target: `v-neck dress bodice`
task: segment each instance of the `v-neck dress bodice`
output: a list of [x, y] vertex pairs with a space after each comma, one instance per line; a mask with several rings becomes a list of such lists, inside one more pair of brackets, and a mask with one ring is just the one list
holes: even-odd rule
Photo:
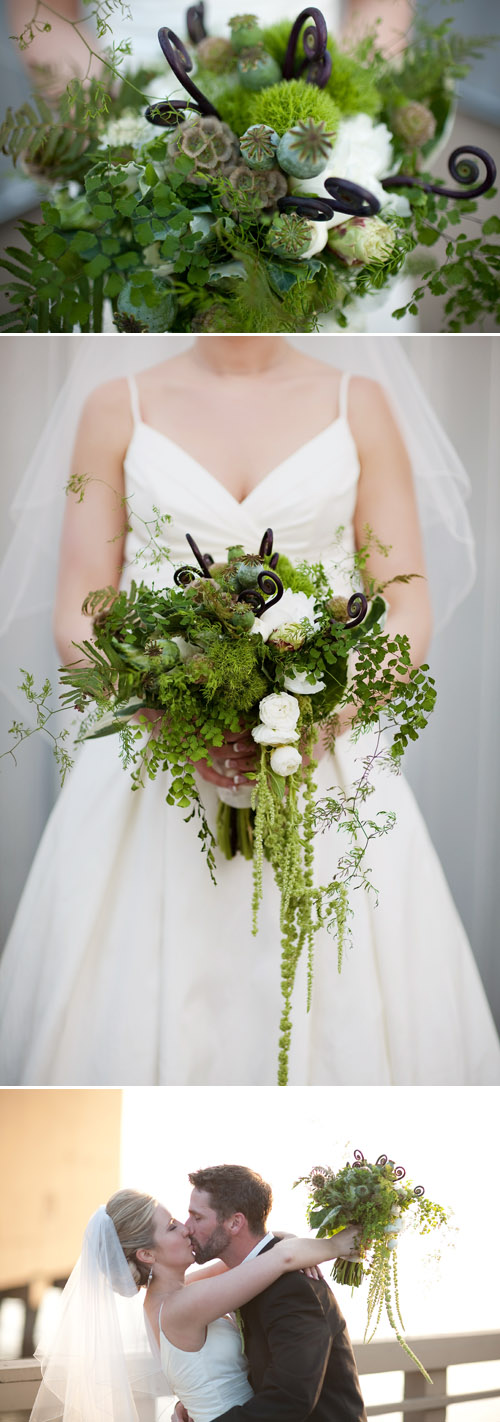
[[[216, 560], [224, 558], [230, 545], [240, 541], [250, 552], [258, 549], [264, 530], [273, 527], [276, 546], [294, 561], [311, 560], [340, 561], [335, 542], [340, 527], [344, 530], [342, 541], [343, 555], [353, 553], [353, 521], [360, 468], [358, 454], [346, 416], [347, 383], [344, 379], [340, 392], [340, 410], [337, 418], [303, 444], [257, 482], [241, 503], [220, 481], [183, 448], [140, 418], [135, 381], [130, 384], [135, 426], [124, 464], [127, 496], [131, 513], [131, 531], [127, 539], [125, 581], [140, 568], [141, 577], [148, 577], [145, 557], [152, 503], [162, 510], [166, 507], [171, 518], [164, 535], [173, 564], [193, 561], [185, 536], [189, 531], [203, 552], [210, 552]], [[168, 568], [161, 567], [162, 582], [168, 581]], [[152, 569], [151, 580], [159, 574]]]
[[[263, 893], [257, 937], [251, 929], [251, 865], [240, 856], [230, 862], [216, 852], [216, 888], [211, 881], [194, 824], [166, 803], [163, 776], [133, 794], [113, 737], [85, 745], [49, 820], [0, 967], [0, 1082], [10, 1085], [265, 1085], [275, 1083], [281, 1001], [279, 899], [269, 864], [263, 865]], [[369, 867], [378, 898], [359, 889], [351, 898], [351, 944], [339, 976], [335, 945], [326, 929], [316, 935], [311, 1009], [307, 1014], [307, 964], [300, 962], [294, 992], [290, 1084], [500, 1084], [500, 1048], [474, 959], [416, 802], [403, 777], [377, 772], [369, 816], [395, 811], [395, 829], [370, 843]], [[169, 581], [174, 566], [143, 566], [154, 507], [171, 518], [163, 533], [174, 563], [193, 563], [185, 533], [218, 560], [235, 541], [254, 553], [267, 526], [273, 528], [276, 548], [294, 560], [321, 558], [336, 568], [335, 589], [347, 590], [360, 464], [348, 417], [348, 379], [342, 381], [338, 418], [268, 472], [241, 503], [176, 442], [143, 422], [133, 384], [134, 431], [125, 461], [126, 491], [131, 515], [123, 580]], [[355, 743], [345, 734], [321, 761], [316, 775], [319, 799], [338, 788], [348, 795], [373, 744], [369, 736]], [[328, 883], [346, 846], [334, 828], [315, 839], [315, 882]], [[200, 778], [199, 789], [210, 824], [216, 824], [217, 789]]]
[[183, 1403], [193, 1422], [213, 1422], [232, 1407], [241, 1406], [254, 1395], [248, 1379], [248, 1365], [243, 1353], [241, 1337], [236, 1323], [229, 1317], [222, 1317], [209, 1324], [204, 1346], [197, 1352], [186, 1352], [171, 1344], [164, 1334], [160, 1332], [160, 1351], [162, 1367], [172, 1392]]

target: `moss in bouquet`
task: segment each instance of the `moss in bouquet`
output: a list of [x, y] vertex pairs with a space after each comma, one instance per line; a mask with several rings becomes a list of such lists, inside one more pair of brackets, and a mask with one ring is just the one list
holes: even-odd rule
[[307, 83], [304, 79], [294, 79], [287, 83], [281, 82], [257, 93], [252, 96], [250, 124], [263, 123], [269, 125], [281, 136], [299, 121], [310, 117], [319, 121], [324, 121], [328, 130], [336, 131], [340, 118], [339, 108], [327, 92]]

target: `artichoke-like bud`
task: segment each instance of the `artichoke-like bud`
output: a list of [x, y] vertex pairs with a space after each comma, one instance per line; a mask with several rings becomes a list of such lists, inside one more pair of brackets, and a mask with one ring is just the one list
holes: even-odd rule
[[328, 235], [328, 247], [348, 265], [377, 263], [384, 264], [389, 260], [396, 241], [395, 229], [376, 216], [367, 218], [359, 217], [351, 219], [346, 223], [330, 229]]
[[333, 130], [327, 130], [325, 121], [310, 117], [305, 120], [298, 122], [281, 137], [277, 151], [277, 160], [281, 168], [290, 175], [303, 179], [316, 176], [324, 169], [327, 159], [332, 150], [332, 144], [335, 134]]
[[278, 201], [287, 191], [287, 182], [284, 174], [277, 167], [264, 171], [249, 168], [243, 163], [231, 169], [227, 175], [232, 191], [222, 196], [222, 204], [231, 214], [235, 221], [239, 221], [238, 196], [241, 195], [243, 211], [249, 202], [264, 211], [271, 211], [276, 208]]
[[305, 634], [298, 623], [290, 623], [281, 625], [270, 633], [268, 642], [281, 652], [291, 651], [299, 649], [303, 644], [305, 640]]
[[229, 25], [231, 32], [231, 45], [234, 51], [238, 53], [243, 49], [255, 46], [261, 43], [262, 35], [257, 16], [252, 14], [244, 14], [235, 16], [229, 20]]
[[276, 215], [266, 236], [266, 244], [276, 256], [295, 260], [303, 257], [311, 244], [311, 223], [295, 211]]
[[278, 83], [282, 77], [278, 64], [270, 54], [265, 51], [262, 45], [256, 45], [251, 48], [245, 48], [240, 52], [238, 60], [238, 72], [242, 88], [252, 91], [258, 91]]
[[202, 116], [194, 122], [188, 120], [180, 124], [169, 138], [167, 144], [167, 152], [173, 161], [180, 154], [184, 154], [190, 158], [195, 166], [189, 176], [189, 181], [204, 185], [208, 179], [217, 175], [226, 174], [229, 168], [233, 166], [239, 155], [239, 146], [238, 139], [227, 124], [213, 116]]
[[230, 41], [222, 37], [208, 36], [196, 46], [196, 57], [200, 64], [208, 71], [217, 74], [225, 74], [235, 66], [235, 56], [233, 47]]
[[404, 143], [409, 149], [421, 147], [433, 139], [436, 131], [436, 120], [431, 110], [425, 105], [417, 101], [409, 101], [396, 108], [392, 115], [392, 126], [394, 132]]
[[247, 165], [256, 169], [271, 169], [276, 162], [276, 151], [279, 141], [279, 136], [273, 128], [264, 124], [257, 124], [249, 127], [240, 139], [240, 151]]
[[333, 617], [337, 622], [345, 624], [348, 620], [349, 616], [348, 609], [348, 599], [341, 596], [335, 596], [328, 600], [327, 606]]
[[153, 277], [152, 279], [155, 291], [160, 299], [156, 305], [149, 307], [144, 299], [137, 305], [132, 302], [133, 282], [127, 282], [119, 293], [114, 320], [114, 324], [120, 332], [143, 333], [148, 332], [161, 333], [171, 330], [176, 313], [177, 305], [173, 291], [164, 279]]

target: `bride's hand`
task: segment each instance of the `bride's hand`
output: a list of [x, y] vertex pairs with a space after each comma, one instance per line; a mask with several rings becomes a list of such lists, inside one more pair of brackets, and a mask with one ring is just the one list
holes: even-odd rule
[[222, 746], [209, 747], [213, 763], [209, 765], [205, 759], [192, 763], [203, 779], [227, 789], [232, 789], [246, 782], [246, 772], [258, 771], [259, 753], [249, 731], [243, 729], [235, 733], [227, 733]]

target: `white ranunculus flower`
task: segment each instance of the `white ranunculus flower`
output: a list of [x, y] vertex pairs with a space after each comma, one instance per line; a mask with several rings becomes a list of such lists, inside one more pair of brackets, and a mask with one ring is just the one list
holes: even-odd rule
[[253, 633], [259, 633], [266, 642], [271, 632], [284, 625], [295, 625], [307, 620], [313, 628], [317, 622], [317, 616], [315, 612], [315, 601], [314, 596], [286, 589], [280, 601], [257, 617], [253, 626], [250, 630]]
[[261, 720], [265, 726], [277, 731], [284, 731], [285, 735], [295, 731], [296, 725], [299, 715], [299, 704], [295, 696], [283, 692], [269, 694], [260, 701], [259, 712]]
[[281, 728], [278, 730], [262, 724], [260, 724], [253, 728], [251, 733], [253, 738], [257, 744], [272, 745], [291, 744], [299, 739], [298, 731], [286, 731]]
[[286, 676], [284, 680], [284, 685], [287, 691], [294, 693], [296, 695], [313, 695], [323, 690], [326, 684], [323, 680], [318, 680], [308, 681], [306, 672], [294, 672], [293, 676]]
[[325, 247], [328, 235], [328, 222], [316, 221], [310, 220], [309, 225], [311, 236], [311, 240], [309, 246], [302, 255], [301, 260], [309, 258], [315, 255]]
[[286, 776], [294, 773], [299, 767], [301, 763], [301, 754], [295, 747], [286, 745], [281, 745], [276, 747], [271, 754], [270, 761], [271, 767], [275, 773], [282, 776]]

